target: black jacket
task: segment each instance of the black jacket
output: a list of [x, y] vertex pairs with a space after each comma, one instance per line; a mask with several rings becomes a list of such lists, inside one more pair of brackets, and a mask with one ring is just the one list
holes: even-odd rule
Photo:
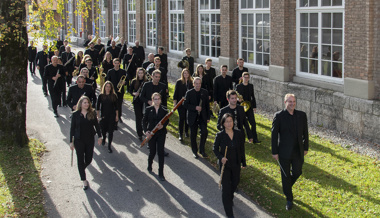
[[239, 79], [243, 76], [241, 75], [245, 72], [248, 72], [248, 69], [244, 67], [243, 66], [243, 70], [240, 70], [239, 67], [236, 67], [232, 72], [232, 79], [235, 84], [235, 88], [239, 83]]
[[[102, 44], [96, 44], [94, 47], [95, 49], [99, 51], [99, 63], [101, 63], [104, 57], [106, 50], [104, 45]], [[103, 50], [101, 49], [104, 48]]]
[[[65, 66], [66, 70], [69, 74], [70, 76], [72, 73], [75, 69], [75, 54], [72, 52], [68, 53], [64, 52], [62, 52], [61, 56], [63, 65]], [[71, 59], [72, 58], [74, 59]], [[69, 61], [71, 62], [68, 62]]]
[[[73, 135], [75, 140], [81, 139], [80, 133], [81, 131], [80, 120], [81, 116], [83, 116], [81, 112], [79, 111], [75, 111], [72, 115], [70, 133], [70, 142], [72, 142]], [[101, 133], [100, 127], [97, 119], [95, 115], [95, 117], [92, 121], [91, 119], [90, 121], [94, 128], [91, 128], [87, 131], [91, 131], [94, 136], [97, 132], [99, 138], [102, 136]], [[95, 131], [96, 128], [96, 133]], [[82, 139], [85, 140], [87, 139]]]
[[157, 54], [153, 55], [156, 57], [160, 57], [161, 64], [159, 65], [162, 67], [167, 71], [168, 69], [168, 65], [167, 54], [163, 53], [162, 55]]
[[36, 62], [36, 66], [39, 66], [41, 70], [42, 69], [47, 65], [48, 65], [47, 57], [48, 59], [49, 57], [48, 52], [41, 51], [40, 50], [37, 54], [35, 61]]
[[[248, 139], [252, 139], [253, 137], [252, 133], [250, 130], [249, 126], [243, 106], [237, 105], [236, 107], [237, 123], [237, 127], [240, 131], [241, 129], [244, 135], [243, 127], [244, 127], [247, 133], [248, 137]], [[220, 122], [224, 114], [229, 113], [231, 113], [234, 118], [235, 116], [236, 115], [232, 113], [229, 105], [227, 105], [227, 106], [221, 109], [218, 116], [217, 127], [220, 130], [224, 129], [223, 128], [220, 124]]]
[[162, 101], [161, 105], [167, 107], [167, 106], [166, 85], [160, 82], [159, 81], [158, 85], [153, 85], [153, 82], [145, 82], [143, 86], [139, 96], [140, 100], [144, 102], [145, 103], [145, 107], [148, 107], [148, 101], [152, 100], [151, 99], [151, 97], [154, 92], [158, 92], [161, 96]]
[[[165, 116], [168, 112], [169, 111], [162, 106], [159, 107], [157, 115], [154, 106], [150, 106], [146, 108], [145, 111], [142, 122], [143, 126], [144, 132], [151, 131], [155, 128], [155, 127]], [[163, 127], [162, 129], [157, 131], [155, 134], [156, 135], [166, 134], [167, 133], [166, 126], [168, 125], [169, 121], [168, 119], [163, 125]]]
[[84, 55], [89, 54], [91, 57], [93, 64], [93, 66], [98, 66], [99, 62], [99, 50], [98, 50], [94, 48], [94, 50], [88, 49], [85, 51]]
[[[57, 66], [55, 68], [52, 64], [48, 64], [50, 65], [45, 66], [44, 74], [44, 78], [46, 79], [48, 86], [49, 90], [52, 89], [58, 90], [62, 90], [64, 88], [65, 84], [65, 67], [64, 69], [63, 65], [57, 64]], [[55, 77], [57, 74], [58, 72], [61, 76], [56, 81], [51, 78]]]
[[[230, 144], [229, 144], [225, 142], [230, 142], [231, 139], [229, 137], [225, 130], [219, 131], [216, 135], [213, 147], [213, 151], [219, 161], [219, 164], [222, 165], [221, 160], [224, 157], [226, 146], [230, 147]], [[239, 163], [241, 163], [244, 168], [246, 166], [245, 149], [245, 141], [244, 134], [242, 131], [234, 129], [234, 133], [233, 140], [234, 146], [237, 146], [237, 156]], [[229, 161], [226, 161], [226, 166], [230, 165]], [[228, 149], [227, 152], [228, 154]]]
[[[177, 103], [185, 96], [187, 91], [193, 88], [193, 83], [189, 81], [188, 80], [187, 84], [183, 84], [182, 80], [180, 78], [176, 83], [174, 92], [173, 96], [173, 100], [176, 100], [177, 102]], [[182, 108], [184, 107], [183, 104], [178, 108]]]
[[225, 78], [224, 79], [222, 75], [220, 75], [214, 78], [213, 87], [214, 101], [216, 101], [219, 103], [224, 101], [228, 101], [226, 99], [226, 92], [233, 89], [232, 82], [232, 77], [228, 75], [227, 74]]
[[112, 46], [110, 47], [108, 47], [107, 50], [108, 51], [110, 52], [112, 56], [112, 61], [114, 58], [118, 58], [120, 51], [120, 47], [115, 46], [115, 48], [112, 48]]
[[194, 73], [194, 58], [192, 56], [188, 57], [189, 56], [185, 56], [181, 59], [184, 60], [188, 61], [189, 65], [189, 67], [190, 75]]
[[254, 88], [253, 84], [248, 83], [248, 85], [246, 86], [242, 83], [238, 85], [237, 84], [236, 90], [239, 94], [243, 96], [244, 100], [244, 101], [248, 101], [251, 102], [251, 109], [256, 108], [256, 101], [254, 93]]
[[28, 61], [30, 62], [34, 62], [36, 58], [37, 54], [37, 48], [33, 46], [34, 47], [30, 46], [28, 48]]
[[[192, 126], [196, 121], [197, 120], [198, 112], [196, 109], [196, 106], [199, 106], [199, 101], [198, 103], [196, 91], [194, 88], [186, 92], [185, 99], [186, 99], [183, 104], [183, 105], [187, 110], [187, 121], [188, 125]], [[210, 116], [211, 116], [210, 112], [210, 108], [208, 96], [209, 96], [207, 90], [201, 88], [200, 91], [201, 92], [202, 108], [200, 115], [201, 116], [203, 121], [207, 122], [207, 120], [210, 120]]]
[[141, 46], [138, 47], [134, 46], [133, 49], [133, 53], [136, 53], [137, 57], [137, 62], [136, 60], [137, 66], [141, 66], [145, 59], [145, 52], [143, 47]]
[[[298, 143], [302, 160], [304, 157], [304, 151], [308, 151], [309, 145], [308, 127], [307, 120], [307, 116], [305, 112], [297, 110], [294, 110], [294, 114], [290, 115], [286, 109], [284, 109], [276, 113], [273, 120], [272, 127], [271, 143], [272, 145], [272, 154], [278, 154], [280, 158], [290, 159], [293, 151], [293, 146]], [[294, 127], [290, 116], [295, 116], [297, 124], [297, 128]], [[293, 140], [297, 137], [298, 142]], [[297, 132], [294, 130], [297, 129]]]
[[83, 88], [81, 89], [76, 85], [70, 86], [67, 97], [67, 103], [71, 109], [75, 105], [76, 105], [80, 98], [80, 97], [84, 95], [90, 98], [91, 101], [94, 108], [95, 108], [96, 102], [96, 96], [94, 91], [93, 90], [91, 85], [85, 84]]
[[[112, 70], [109, 70], [105, 79], [105, 81], [110, 81], [113, 85], [116, 91], [118, 93], [117, 86], [121, 79], [123, 75], [127, 76], [126, 70], [120, 69], [116, 71], [115, 69], [110, 69]], [[125, 93], [124, 86], [123, 84], [121, 91], [121, 93]]]

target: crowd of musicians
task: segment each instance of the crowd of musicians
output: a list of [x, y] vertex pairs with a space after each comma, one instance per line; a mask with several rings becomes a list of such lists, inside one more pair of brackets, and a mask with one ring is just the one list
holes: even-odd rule
[[[222, 197], [226, 215], [232, 217], [233, 194], [236, 190], [240, 177], [240, 168], [246, 166], [244, 146], [246, 139], [252, 143], [260, 143], [257, 136], [255, 119], [256, 103], [253, 84], [249, 82], [250, 76], [242, 58], [237, 59], [237, 66], [232, 72], [232, 76], [228, 75], [228, 66], [224, 65], [220, 66], [220, 75], [212, 66], [212, 59], [206, 59], [204, 65], [198, 64], [194, 70], [194, 59], [189, 48], [185, 49], [186, 54], [177, 66], [182, 69], [180, 78], [176, 81], [174, 93], [169, 93], [168, 84], [168, 60], [163, 47], [159, 47], [157, 54], [149, 53], [146, 60], [144, 48], [136, 41], [134, 46], [129, 46], [122, 40], [115, 40], [111, 37], [106, 46], [102, 44], [101, 39], [89, 40], [85, 43], [86, 50], [73, 53], [67, 41], [57, 40], [49, 50], [47, 45], [43, 45], [43, 50], [37, 52], [32, 42], [29, 48], [30, 73], [34, 76], [36, 66], [42, 80], [42, 90], [45, 97], [50, 95], [54, 116], [58, 118], [58, 107], [70, 107], [72, 111], [70, 135], [70, 148], [76, 151], [80, 176], [85, 190], [89, 187], [85, 171], [86, 167], [91, 163], [94, 149], [94, 135], [98, 135], [98, 144], [104, 145], [108, 142], [108, 152], [112, 153], [113, 132], [118, 129], [118, 123], [123, 123], [122, 116], [123, 95], [129, 92], [133, 97], [133, 105], [135, 117], [136, 138], [142, 141], [146, 138], [150, 139], [148, 143], [149, 153], [147, 170], [152, 173], [152, 166], [155, 155], [159, 156], [158, 177], [161, 181], [165, 181], [164, 172], [164, 157], [169, 154], [164, 150], [168, 121], [160, 122], [168, 113], [167, 104], [171, 94], [174, 106], [181, 102], [177, 109], [179, 117], [178, 129], [180, 142], [185, 137], [190, 137], [191, 148], [194, 158], [208, 157], [205, 150], [205, 145], [208, 134], [207, 126], [212, 117], [217, 117], [217, 127], [220, 131], [215, 138], [213, 150], [224, 170], [222, 181], [223, 192]], [[200, 141], [196, 140], [200, 132]], [[97, 95], [97, 87], [100, 91]]]

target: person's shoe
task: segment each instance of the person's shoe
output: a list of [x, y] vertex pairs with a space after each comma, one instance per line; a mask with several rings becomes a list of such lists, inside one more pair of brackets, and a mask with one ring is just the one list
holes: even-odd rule
[[140, 141], [141, 143], [143, 141], [142, 136], [139, 136], [138, 138]]
[[149, 167], [147, 169], [150, 174], [152, 171], [152, 167], [147, 166]]
[[120, 116], [119, 121], [121, 123], [123, 123], [123, 121]]
[[209, 156], [204, 152], [202, 153], [201, 154], [203, 158], [207, 158]]
[[62, 107], [61, 103], [60, 105], [59, 103], [58, 107]]
[[54, 112], [54, 117], [57, 118], [59, 117], [59, 114], [56, 112]]
[[253, 143], [256, 144], [261, 143], [261, 140], [260, 142], [257, 138], [257, 140], [254, 140]]
[[286, 207], [286, 211], [287, 209], [288, 211], [292, 209], [293, 205], [292, 201], [287, 201]]
[[102, 139], [102, 146], [106, 145], [105, 144], [105, 139]]
[[183, 141], [182, 135], [179, 135], [179, 141], [183, 142], [181, 141]]
[[68, 107], [68, 105], [67, 104], [63, 104], [63, 107]]
[[198, 154], [194, 153], [193, 152], [193, 156], [196, 160], [197, 159], [199, 158]]
[[111, 153], [113, 152], [111, 148], [108, 148], [108, 152]]
[[48, 93], [44, 92], [44, 96], [47, 97], [48, 95]]
[[151, 146], [147, 145], [147, 149], [150, 149], [150, 147]]
[[114, 130], [118, 130], [118, 126], [116, 125], [115, 124]]
[[168, 152], [164, 152], [164, 156], [168, 156], [170, 154]]
[[188, 138], [189, 136], [189, 135], [186, 131], [185, 133], [185, 137]]
[[159, 180], [164, 181], [166, 181], [165, 177], [162, 175], [160, 175], [159, 178]]
[[87, 190], [89, 188], [89, 184], [87, 180], [86, 179], [83, 185], [83, 190]]

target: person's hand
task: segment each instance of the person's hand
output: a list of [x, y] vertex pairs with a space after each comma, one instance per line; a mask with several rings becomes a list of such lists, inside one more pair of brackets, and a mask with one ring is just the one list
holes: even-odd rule
[[214, 105], [217, 104], [217, 101], [214, 101]]
[[147, 138], [150, 138], [151, 136], [151, 132], [149, 131], [148, 130], [145, 134]]
[[65, 75], [68, 76], [68, 72], [65, 72]]
[[199, 112], [201, 112], [202, 108], [201, 106], [196, 106], [196, 110]]
[[221, 160], [222, 164], [224, 164], [229, 160], [227, 158], [223, 157]]
[[70, 149], [73, 150], [74, 150], [74, 145], [72, 141], [70, 144]]
[[158, 125], [157, 123], [157, 127], [160, 131], [163, 127], [163, 126], [160, 122]]
[[177, 100], [173, 100], [173, 106], [175, 107], [177, 104]]
[[243, 166], [241, 168], [243, 169], [247, 168]]
[[40, 68], [41, 67], [37, 66], [37, 69], [40, 70]]
[[211, 122], [209, 121], [211, 120], [207, 120], [207, 123]]
[[127, 62], [131, 63], [132, 59], [131, 59]]
[[309, 151], [304, 151], [304, 156], [306, 156], [308, 152]]
[[149, 99], [148, 104], [151, 106], [152, 105], [152, 101], [150, 100]]
[[73, 110], [76, 110], [77, 106], [75, 104], [73, 107]]
[[90, 77], [91, 80], [94, 80], [94, 77]]
[[278, 160], [279, 156], [278, 158], [278, 154], [274, 155], [271, 156], [276, 160]]
[[102, 138], [98, 138], [98, 145], [101, 145], [102, 143]]
[[115, 119], [116, 122], [120, 121], [119, 120], [118, 116], [116, 116]]
[[138, 96], [138, 93], [137, 92], [133, 92], [132, 95], [134, 96]]
[[209, 96], [209, 100], [211, 100], [211, 96]]
[[249, 139], [249, 142], [252, 143], [253, 142], [253, 138]]

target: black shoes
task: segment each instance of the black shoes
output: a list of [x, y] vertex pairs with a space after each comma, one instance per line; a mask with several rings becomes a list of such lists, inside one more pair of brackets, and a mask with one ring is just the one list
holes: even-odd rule
[[193, 152], [193, 156], [196, 160], [197, 159], [199, 158], [198, 154], [194, 153]]
[[188, 138], [189, 136], [189, 135], [186, 131], [185, 133], [185, 137]]
[[123, 121], [120, 116], [119, 121], [121, 123], [123, 123]]
[[292, 209], [293, 205], [292, 201], [287, 201], [286, 207], [286, 211], [287, 209], [288, 211]]
[[149, 167], [147, 169], [150, 174], [152, 171], [152, 167], [147, 166]]
[[54, 117], [57, 118], [59, 117], [59, 114], [56, 112], [54, 112]]
[[102, 146], [106, 145], [105, 144], [105, 139], [102, 139]]
[[261, 143], [261, 141], [260, 141], [257, 139], [252, 142], [255, 144]]
[[[83, 190], [87, 190], [89, 188], [89, 184], [87, 180], [85, 180], [85, 182], [83, 186]], [[86, 184], [86, 185], [85, 186], [85, 184]]]
[[209, 156], [204, 152], [202, 153], [201, 154], [203, 158], [207, 158]]
[[164, 156], [168, 156], [170, 154], [168, 152], [164, 152]]
[[48, 95], [48, 93], [44, 92], [44, 97], [47, 97]]
[[108, 152], [111, 153], [113, 152], [111, 148], [108, 148]]
[[162, 175], [160, 175], [159, 178], [159, 180], [164, 181], [166, 181], [165, 177]]
[[183, 139], [181, 134], [179, 137], [179, 141], [181, 141], [182, 143]]

